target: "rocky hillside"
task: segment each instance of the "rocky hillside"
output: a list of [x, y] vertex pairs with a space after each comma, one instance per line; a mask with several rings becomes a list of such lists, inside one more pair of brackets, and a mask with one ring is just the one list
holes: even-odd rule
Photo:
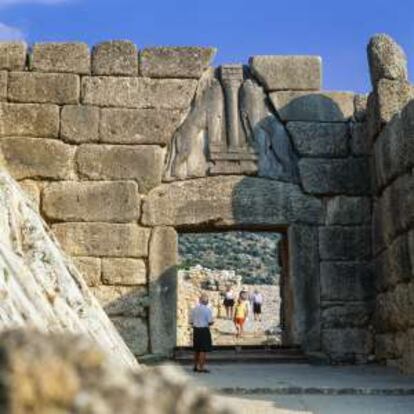
[[273, 284], [278, 283], [280, 271], [278, 261], [277, 243], [280, 237], [279, 233], [255, 232], [238, 232], [206, 233], [185, 233], [179, 235], [179, 251], [181, 268], [187, 269], [198, 264], [211, 269], [224, 270], [235, 270], [237, 274], [241, 275], [243, 279], [243, 283], [254, 284]]

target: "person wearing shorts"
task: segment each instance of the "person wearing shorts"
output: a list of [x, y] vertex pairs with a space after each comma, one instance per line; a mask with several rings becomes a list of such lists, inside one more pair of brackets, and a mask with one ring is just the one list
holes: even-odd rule
[[262, 306], [263, 302], [263, 297], [261, 293], [256, 289], [253, 294], [252, 297], [253, 308], [254, 320], [257, 321], [261, 321]]
[[234, 304], [235, 303], [233, 290], [229, 285], [226, 289], [226, 293], [225, 291], [223, 306], [224, 305], [226, 311], [226, 315], [227, 319], [231, 320], [233, 314]]
[[242, 294], [240, 294], [240, 295], [235, 306], [234, 317], [234, 322], [236, 329], [236, 338], [240, 338], [243, 334], [243, 330], [244, 324], [248, 316], [248, 311], [249, 309], [247, 300], [246, 300]]
[[193, 309], [191, 313], [191, 324], [193, 327], [193, 339], [194, 361], [194, 366], [193, 370], [197, 372], [207, 373], [211, 372], [205, 368], [206, 358], [206, 354], [212, 350], [212, 338], [210, 330], [210, 326], [214, 323], [212, 311], [208, 305], [209, 301], [208, 296], [204, 293], [199, 297], [199, 302]]

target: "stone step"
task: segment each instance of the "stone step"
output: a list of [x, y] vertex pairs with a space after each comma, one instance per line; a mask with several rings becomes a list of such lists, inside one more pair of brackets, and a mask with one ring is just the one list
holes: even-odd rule
[[[298, 363], [307, 363], [311, 362], [308, 356], [305, 355], [300, 349], [294, 348], [276, 348], [251, 346], [227, 347], [221, 346], [223, 347], [215, 347], [213, 352], [209, 353], [208, 358], [209, 362], [228, 363], [233, 363], [237, 362], [242, 363], [255, 363], [259, 362], [268, 363], [268, 362], [285, 363], [291, 362]], [[185, 365], [193, 362], [193, 350], [189, 347], [181, 347], [175, 349], [173, 358], [177, 363]]]

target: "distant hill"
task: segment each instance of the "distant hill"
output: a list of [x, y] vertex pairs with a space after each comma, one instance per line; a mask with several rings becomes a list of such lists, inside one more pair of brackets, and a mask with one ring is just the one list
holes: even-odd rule
[[243, 279], [243, 283], [266, 284], [275, 284], [279, 282], [279, 270], [277, 244], [280, 237], [279, 233], [231, 231], [233, 232], [211, 233], [185, 233], [179, 235], [179, 246], [180, 268], [185, 269], [198, 264], [211, 269], [224, 270], [235, 270], [237, 274], [241, 275]]

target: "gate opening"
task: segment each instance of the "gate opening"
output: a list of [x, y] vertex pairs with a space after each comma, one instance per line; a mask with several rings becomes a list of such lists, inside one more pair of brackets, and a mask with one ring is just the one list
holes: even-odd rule
[[[179, 259], [177, 277], [177, 347], [187, 347], [192, 345], [192, 329], [190, 323], [191, 309], [197, 304], [200, 293], [207, 293], [215, 322], [211, 329], [214, 347], [239, 346], [284, 346], [284, 326], [286, 321], [283, 296], [283, 278], [287, 270], [286, 234], [275, 232], [228, 231], [210, 233], [180, 233], [178, 239]], [[237, 302], [240, 295], [245, 299], [248, 313], [241, 335], [238, 335], [234, 321]], [[233, 299], [235, 304], [231, 306]]]

